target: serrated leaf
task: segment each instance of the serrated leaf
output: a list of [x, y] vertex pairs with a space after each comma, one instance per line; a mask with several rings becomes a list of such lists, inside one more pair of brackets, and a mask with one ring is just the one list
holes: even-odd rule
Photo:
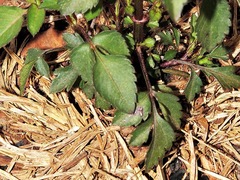
[[21, 29], [23, 21], [23, 15], [25, 11], [22, 9], [17, 7], [9, 6], [0, 6], [0, 47], [2, 47], [4, 46], [17, 36]]
[[136, 78], [134, 74], [134, 70], [129, 59], [124, 56], [120, 55], [104, 55], [97, 51], [96, 55], [97, 61], [94, 67], [94, 72], [93, 76], [95, 88], [102, 97], [108, 101], [115, 107], [123, 112], [130, 113], [134, 112], [136, 100], [136, 93], [137, 89], [135, 84]]
[[224, 89], [239, 88], [240, 86], [240, 76], [235, 74], [236, 70], [236, 67], [232, 66], [224, 66], [224, 67], [206, 68], [205, 67], [203, 71], [208, 75], [211, 75], [215, 77]]
[[191, 69], [191, 74], [187, 85], [184, 91], [184, 93], [186, 97], [189, 102], [193, 100], [196, 94], [200, 93], [201, 87], [203, 84], [202, 85], [202, 81], [199, 77], [194, 70], [195, 69]]
[[51, 76], [50, 75], [50, 72], [49, 67], [46, 61], [41, 57], [40, 59], [39, 57], [35, 64], [36, 71], [37, 70], [40, 74], [41, 75], [47, 77]]
[[170, 149], [172, 146], [172, 144], [175, 139], [175, 135], [173, 130], [169, 123], [166, 121], [160, 116], [159, 115], [156, 109], [154, 107], [153, 112], [154, 125], [152, 141], [150, 145], [149, 150], [146, 157], [146, 171], [149, 171], [153, 166], [158, 164], [160, 158], [161, 160], [164, 156], [166, 151]]
[[221, 45], [222, 46], [218, 46], [212, 50], [208, 55], [207, 53], [207, 57], [219, 59], [226, 60], [230, 59], [228, 57], [228, 52], [226, 48]]
[[148, 93], [144, 92], [139, 92], [137, 96], [138, 101], [137, 106], [134, 113], [130, 114], [119, 111], [120, 110], [116, 111], [112, 124], [122, 126], [127, 126], [138, 125], [142, 120], [146, 120], [148, 118], [149, 114], [151, 111], [151, 103], [149, 98]]
[[151, 129], [153, 122], [153, 118], [151, 117], [137, 127], [132, 134], [132, 136], [129, 143], [132, 146], [140, 146], [148, 140]]
[[222, 42], [225, 35], [226, 34], [228, 34], [229, 30], [229, 26], [231, 25], [231, 21], [230, 19], [231, 15], [230, 11], [230, 7], [227, 0], [203, 0], [202, 5], [200, 11], [200, 15], [197, 21], [196, 28], [197, 35], [198, 39], [202, 46], [205, 51], [209, 52], [218, 44]]
[[45, 10], [43, 9], [39, 9], [37, 5], [35, 4], [31, 4], [31, 5], [28, 10], [27, 17], [27, 26], [30, 33], [34, 36], [38, 33], [44, 21], [45, 17]]
[[66, 46], [71, 49], [75, 48], [76, 47], [77, 47], [84, 42], [84, 41], [78, 33], [70, 34], [72, 33], [63, 33], [63, 38], [67, 45]]
[[102, 0], [100, 0], [98, 4], [96, 4], [98, 5], [89, 10], [84, 14], [84, 18], [85, 17], [87, 21], [89, 21], [95, 18], [101, 13], [103, 4], [102, 5]]
[[78, 77], [79, 76], [77, 72], [72, 66], [73, 65], [69, 65], [69, 66], [63, 68], [59, 68], [53, 73], [57, 75], [57, 76], [53, 81], [50, 88], [50, 93], [56, 93], [61, 91], [65, 89], [66, 88], [68, 92], [71, 89]]
[[164, 3], [167, 10], [169, 14], [172, 19], [172, 20], [176, 21], [180, 18], [183, 7], [188, 3], [188, 0], [177, 0], [179, 1], [173, 0], [163, 0]]
[[180, 118], [182, 117], [182, 107], [180, 103], [179, 102], [179, 98], [176, 96], [172, 94], [160, 92], [156, 92], [155, 95], [158, 101], [160, 108], [162, 111], [164, 118], [167, 120], [177, 128], [180, 128], [181, 122]]
[[164, 45], [174, 45], [173, 40], [173, 38], [170, 32], [168, 31], [164, 32], [166, 33], [161, 32], [157, 34], [160, 36], [161, 40], [162, 41]]
[[58, 5], [58, 0], [44, 0], [42, 4], [41, 3], [40, 8], [48, 9], [53, 10], [59, 10], [60, 8], [59, 3]]
[[94, 44], [100, 47], [109, 53], [109, 54], [114, 55], [124, 55], [129, 56], [129, 52], [128, 47], [126, 43], [124, 38], [123, 38], [119, 32], [111, 30], [105, 30], [107, 31], [103, 31], [95, 36], [94, 37], [92, 40]]
[[83, 0], [59, 0], [58, 3], [60, 7], [60, 11], [62, 15], [69, 15], [75, 12], [76, 13], [84, 13], [88, 10], [96, 6], [97, 5], [99, 0], [87, 0], [89, 1]]
[[24, 65], [20, 72], [20, 92], [21, 96], [23, 94], [25, 85], [32, 69], [35, 64], [38, 60], [43, 58], [42, 55], [43, 55], [43, 51], [38, 49], [29, 49], [27, 54], [26, 59], [24, 63]]
[[90, 82], [88, 83], [93, 84], [93, 67], [95, 63], [95, 58], [93, 53], [88, 43], [83, 43], [79, 45], [79, 46], [72, 50], [71, 54], [70, 55], [70, 61], [72, 65], [74, 68], [85, 82]]

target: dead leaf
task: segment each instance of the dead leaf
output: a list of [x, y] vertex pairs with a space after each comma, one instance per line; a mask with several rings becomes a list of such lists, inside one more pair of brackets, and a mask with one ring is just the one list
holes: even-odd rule
[[63, 31], [59, 31], [55, 29], [54, 28], [52, 25], [49, 29], [37, 35], [28, 43], [27, 44], [24, 48], [21, 53], [21, 57], [26, 57], [27, 53], [28, 50], [32, 48], [37, 48], [42, 50], [58, 48], [61, 48], [65, 46], [65, 42], [63, 39], [62, 35]]

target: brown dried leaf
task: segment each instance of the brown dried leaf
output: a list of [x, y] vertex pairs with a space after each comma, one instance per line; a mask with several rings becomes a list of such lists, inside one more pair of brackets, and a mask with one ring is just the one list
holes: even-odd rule
[[52, 25], [49, 29], [37, 35], [28, 43], [27, 44], [24, 48], [21, 53], [21, 57], [26, 57], [27, 51], [32, 48], [37, 48], [43, 50], [49, 49], [60, 48], [65, 46], [65, 41], [63, 40], [62, 33], [64, 32], [56, 30]]

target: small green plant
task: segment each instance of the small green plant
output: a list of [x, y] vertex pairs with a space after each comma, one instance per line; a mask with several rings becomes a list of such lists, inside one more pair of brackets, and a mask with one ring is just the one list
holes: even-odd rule
[[[181, 127], [182, 107], [179, 99], [170, 88], [163, 84], [150, 84], [149, 75], [156, 80], [162, 80], [162, 73], [171, 73], [189, 77], [184, 93], [188, 101], [192, 101], [201, 90], [203, 83], [200, 76], [194, 70], [200, 70], [207, 76], [214, 76], [224, 89], [240, 88], [240, 77], [235, 74], [236, 68], [232, 66], [218, 67], [218, 64], [212, 62], [212, 59], [227, 59], [227, 50], [222, 44], [224, 37], [229, 31], [231, 13], [227, 0], [203, 0], [200, 11], [200, 16], [192, 15], [191, 20], [191, 32], [189, 36], [189, 45], [184, 53], [180, 52], [181, 31], [174, 26], [159, 32], [160, 25], [170, 22], [161, 17], [165, 7], [174, 23], [180, 17], [183, 7], [187, 4], [187, 0], [176, 1], [172, 0], [149, 0], [151, 7], [146, 17], [143, 12], [143, 0], [137, 0], [133, 1], [127, 0], [121, 5], [120, 0], [113, 1], [93, 0], [84, 1], [80, 0], [46, 0], [42, 2], [38, 0], [30, 0], [31, 6], [26, 10], [16, 7], [0, 6], [0, 47], [4, 46], [17, 36], [22, 27], [25, 13], [27, 17], [27, 27], [30, 33], [34, 36], [38, 33], [42, 25], [47, 10], [57, 10], [64, 16], [75, 33], [66, 33], [62, 35], [70, 52], [70, 61], [68, 66], [59, 68], [52, 72], [44, 58], [45, 51], [38, 49], [30, 49], [20, 73], [20, 89], [22, 96], [28, 78], [34, 66], [41, 76], [50, 77], [53, 73], [57, 77], [53, 79], [50, 89], [51, 93], [56, 93], [65, 90], [70, 91], [73, 85], [80, 80], [79, 86], [89, 98], [95, 98], [96, 106], [102, 109], [108, 109], [111, 105], [117, 109], [112, 124], [123, 126], [137, 126], [129, 143], [133, 146], [142, 146], [150, 137], [151, 143], [146, 158], [146, 170], [148, 171], [164, 157], [166, 151], [170, 149], [175, 138], [175, 131]], [[104, 3], [110, 3], [114, 8], [116, 24], [91, 37], [87, 33], [83, 27], [77, 24], [76, 13], [82, 13], [89, 22], [99, 15], [104, 7]], [[146, 84], [146, 91], [138, 91], [135, 69], [131, 62], [131, 58], [138, 58]], [[170, 71], [166, 68], [178, 64], [188, 65], [191, 73]], [[122, 28], [131, 29], [130, 34], [124, 34]], [[160, 44], [164, 47], [160, 52], [156, 47]], [[153, 34], [157, 35], [161, 40], [154, 39]], [[146, 27], [149, 32], [144, 36]], [[201, 49], [195, 54], [195, 48]], [[147, 53], [142, 52], [143, 47]]]

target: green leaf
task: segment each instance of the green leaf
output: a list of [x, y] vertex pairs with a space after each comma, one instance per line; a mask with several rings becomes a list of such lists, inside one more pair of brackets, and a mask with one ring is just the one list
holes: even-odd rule
[[17, 36], [21, 29], [23, 21], [23, 15], [25, 11], [20, 8], [16, 7], [4, 6], [0, 6], [0, 47], [2, 47], [4, 46]]
[[96, 93], [95, 96], [95, 104], [96, 108], [100, 108], [104, 110], [108, 110], [111, 106], [111, 104], [102, 97], [101, 97], [99, 93]]
[[31, 61], [33, 62], [30, 62], [24, 65], [21, 70], [20, 73], [20, 94], [23, 95], [24, 89], [28, 78], [33, 67], [35, 63], [35, 61]]
[[27, 64], [31, 62], [35, 62], [39, 59], [43, 58], [43, 51], [39, 49], [35, 48], [32, 48], [28, 50], [25, 62], [23, 63], [26, 64]]
[[118, 109], [124, 112], [129, 113], [134, 112], [136, 100], [136, 93], [137, 89], [135, 84], [136, 78], [134, 74], [134, 70], [129, 59], [124, 56], [120, 55], [103, 55], [99, 52], [96, 52], [97, 61], [94, 67], [94, 84], [96, 89], [100, 95]]
[[162, 41], [164, 45], [174, 45], [173, 40], [172, 34], [168, 31], [164, 32], [166, 33], [162, 32], [158, 33], [159, 37], [160, 35], [161, 41]]
[[35, 66], [36, 70], [40, 73], [40, 75], [48, 77], [50, 76], [50, 72], [49, 67], [46, 61], [41, 57], [42, 58], [38, 58], [38, 60], [36, 62]]
[[44, 0], [42, 4], [41, 4], [39, 8], [41, 8], [53, 10], [59, 10], [60, 8], [59, 3], [58, 5], [58, 0]]
[[94, 85], [93, 85], [91, 81], [91, 83], [87, 82], [86, 82], [82, 80], [83, 81], [81, 81], [79, 86], [89, 99], [92, 99], [95, 92], [96, 91]]
[[165, 51], [164, 60], [168, 60], [166, 61], [174, 59], [175, 55], [176, 57], [177, 51], [175, 50], [170, 49], [170, 51], [169, 49], [166, 53]]
[[187, 85], [184, 91], [184, 93], [189, 102], [193, 100], [196, 94], [200, 93], [201, 87], [203, 85], [201, 80], [194, 70], [195, 69], [191, 69], [191, 74]]
[[206, 68], [205, 67], [203, 71], [208, 75], [211, 75], [215, 77], [224, 89], [239, 88], [240, 86], [240, 76], [235, 74], [236, 70], [236, 67], [232, 66], [224, 66], [224, 67]]
[[119, 110], [115, 112], [115, 114], [112, 124], [113, 122], [113, 125], [123, 126], [127, 126], [138, 125], [142, 120], [143, 119], [142, 114], [142, 108], [138, 106], [137, 106], [134, 113], [126, 113]]
[[82, 43], [71, 52], [70, 57], [70, 61], [72, 65], [74, 68], [85, 82], [90, 82], [88, 83], [93, 84], [93, 67], [95, 63], [95, 58], [93, 53], [88, 43]]
[[69, 15], [75, 12], [76, 13], [84, 13], [88, 10], [93, 8], [94, 7], [98, 4], [99, 0], [68, 0], [59, 0], [58, 3], [60, 7], [60, 11], [62, 15]]
[[28, 10], [27, 17], [27, 26], [30, 33], [34, 36], [38, 33], [44, 21], [45, 17], [45, 10], [43, 9], [39, 9], [37, 5], [35, 4], [31, 4], [31, 5]]
[[99, 0], [99, 3], [97, 4], [98, 5], [89, 10], [84, 14], [84, 18], [85, 17], [87, 21], [89, 21], [95, 18], [101, 13], [103, 4], [102, 5], [102, 0]]
[[209, 52], [218, 44], [222, 42], [224, 37], [226, 33], [227, 35], [229, 31], [229, 26], [231, 25], [231, 21], [230, 19], [231, 15], [230, 11], [230, 7], [227, 0], [203, 0], [202, 5], [200, 11], [200, 15], [197, 21], [196, 29], [197, 33], [198, 40], [201, 44], [204, 50], [208, 52]]
[[72, 66], [73, 65], [69, 65], [69, 66], [63, 68], [59, 68], [53, 73], [57, 75], [57, 76], [53, 81], [50, 88], [50, 92], [52, 93], [56, 93], [61, 91], [65, 89], [66, 88], [68, 92], [71, 89], [78, 77], [78, 73], [77, 72]]
[[219, 46], [218, 46], [212, 50], [208, 55], [207, 53], [207, 57], [219, 59], [226, 60], [230, 59], [228, 57], [228, 52], [226, 48], [221, 45]]
[[175, 135], [173, 130], [169, 123], [166, 121], [161, 117], [159, 115], [155, 107], [153, 110], [153, 117], [154, 125], [152, 141], [150, 145], [150, 147], [146, 157], [146, 171], [149, 171], [153, 166], [158, 164], [160, 158], [161, 160], [164, 156], [166, 151], [170, 149], [172, 147], [172, 143], [175, 139]]
[[132, 146], [140, 146], [148, 140], [151, 129], [153, 123], [153, 119], [151, 116], [150, 118], [138, 126], [132, 134], [132, 136], [129, 143]]
[[175, 28], [173, 28], [173, 32], [174, 38], [176, 42], [176, 46], [178, 47], [180, 43], [180, 38], [181, 34], [179, 30]]
[[115, 55], [124, 55], [129, 56], [129, 52], [128, 47], [124, 39], [121, 35], [121, 34], [116, 31], [110, 30], [105, 30], [107, 31], [103, 31], [95, 36], [94, 37], [92, 40], [94, 44], [100, 47], [106, 51], [110, 54]]
[[63, 33], [63, 38], [67, 45], [66, 45], [69, 49], [73, 49], [73, 48], [77, 47], [84, 42], [84, 41], [78, 33], [70, 34], [72, 33]]
[[[43, 51], [38, 49], [29, 49], [27, 53], [26, 60], [25, 60], [23, 68], [21, 69], [20, 76], [20, 92], [21, 96], [23, 94], [25, 85], [32, 69], [36, 62], [41, 61], [44, 61], [46, 63], [43, 58]], [[43, 69], [41, 69], [39, 68], [42, 68], [40, 64], [36, 65], [38, 66], [36, 67], [40, 69], [40, 75], [42, 72], [43, 74]], [[48, 64], [47, 67], [48, 69]], [[48, 73], [48, 75], [47, 78], [49, 75]], [[38, 62], [40, 63], [42, 62]]]
[[127, 126], [138, 125], [142, 120], [146, 120], [148, 118], [149, 114], [151, 111], [151, 103], [148, 94], [145, 92], [141, 92], [139, 93], [138, 94], [138, 101], [137, 106], [134, 113], [130, 114], [119, 111], [120, 110], [116, 111], [112, 124], [122, 126]]
[[181, 122], [180, 118], [182, 117], [182, 107], [180, 103], [179, 102], [179, 98], [176, 96], [172, 94], [160, 92], [156, 92], [156, 94], [155, 95], [158, 101], [160, 108], [162, 111], [164, 118], [169, 122], [174, 125], [177, 129], [180, 128]]
[[143, 46], [147, 46], [145, 47], [152, 48], [154, 46], [155, 42], [156, 42], [154, 38], [149, 37], [145, 39], [141, 44]]
[[188, 0], [177, 0], [179, 1], [173, 0], [163, 0], [164, 3], [167, 10], [169, 14], [172, 19], [172, 20], [176, 21], [180, 18], [183, 7], [188, 3]]

